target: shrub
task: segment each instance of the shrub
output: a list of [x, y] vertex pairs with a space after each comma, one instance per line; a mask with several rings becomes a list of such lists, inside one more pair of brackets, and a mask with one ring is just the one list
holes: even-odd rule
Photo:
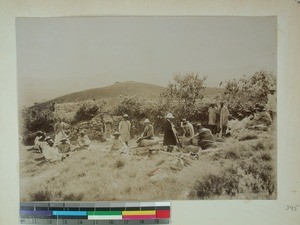
[[121, 160], [117, 160], [115, 163], [114, 167], [119, 169], [123, 167], [124, 167], [125, 164], [124, 161]]
[[89, 120], [96, 116], [99, 112], [100, 110], [98, 106], [96, 105], [88, 106], [90, 105], [84, 104], [76, 111], [76, 112], [73, 123], [77, 123], [83, 121]]
[[270, 154], [271, 153], [265, 153], [267, 152], [261, 154], [261, 159], [265, 161], [270, 161], [272, 158]]
[[52, 197], [51, 192], [48, 190], [40, 190], [42, 191], [38, 191], [34, 193], [32, 193], [30, 197], [31, 197], [31, 201], [49, 201], [53, 200]]
[[23, 139], [23, 143], [26, 145], [32, 145], [34, 141], [35, 135], [36, 132], [40, 130], [47, 133], [51, 133], [53, 130], [53, 128], [55, 121], [54, 115], [52, 111], [51, 112], [48, 108], [34, 107], [30, 107], [32, 108], [27, 108], [22, 111], [23, 126], [22, 129]]
[[228, 167], [220, 173], [218, 174], [209, 174], [205, 176], [199, 181], [200, 180], [195, 181], [194, 185], [189, 195], [191, 198], [198, 199], [205, 199], [210, 197], [217, 196], [224, 194], [232, 196], [234, 196], [240, 191], [239, 184], [240, 175], [238, 175], [237, 170], [237, 169], [232, 167]]
[[276, 77], [271, 73], [262, 70], [250, 76], [243, 76], [241, 79], [237, 80], [236, 79], [225, 82], [225, 87], [224, 98], [228, 103], [230, 112], [234, 117], [238, 117], [239, 112], [245, 117], [249, 112], [253, 113], [255, 111], [254, 108], [257, 103], [262, 105], [266, 104], [267, 100], [267, 96], [269, 92], [269, 87], [276, 87]]
[[78, 194], [70, 193], [72, 194], [68, 194], [63, 197], [63, 201], [81, 201], [83, 199], [84, 195], [83, 193]]

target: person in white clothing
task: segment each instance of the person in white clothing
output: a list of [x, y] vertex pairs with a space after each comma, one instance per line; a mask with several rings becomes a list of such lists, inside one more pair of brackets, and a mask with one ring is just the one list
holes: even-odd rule
[[119, 127], [119, 131], [121, 139], [125, 142], [128, 147], [128, 143], [130, 139], [130, 135], [131, 125], [130, 121], [128, 119], [128, 115], [126, 114], [125, 113], [121, 122], [120, 120]]

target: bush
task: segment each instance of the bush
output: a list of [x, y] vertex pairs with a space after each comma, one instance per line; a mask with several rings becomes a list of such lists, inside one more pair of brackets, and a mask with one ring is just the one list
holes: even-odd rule
[[215, 196], [219, 196], [223, 194], [234, 196], [238, 193], [240, 192], [239, 183], [240, 175], [238, 175], [237, 170], [237, 169], [232, 167], [228, 167], [220, 173], [218, 174], [209, 174], [204, 177], [201, 181], [197, 180], [194, 184], [194, 186], [192, 190], [189, 195], [191, 198], [196, 199], [204, 199]]
[[83, 121], [89, 120], [96, 116], [99, 112], [100, 110], [98, 106], [96, 105], [94, 105], [90, 106], [86, 104], [83, 104], [76, 112], [73, 123], [77, 123]]
[[49, 133], [53, 132], [53, 128], [55, 121], [54, 115], [53, 112], [46, 108], [32, 107], [31, 108], [27, 108], [22, 111], [23, 126], [22, 129], [23, 139], [23, 143], [26, 145], [31, 145], [34, 143], [34, 139], [37, 131], [39, 131], [39, 130], [44, 132]]
[[244, 117], [251, 113], [255, 112], [255, 105], [258, 104], [265, 105], [267, 102], [267, 96], [269, 92], [269, 87], [276, 87], [276, 77], [272, 74], [262, 70], [250, 76], [246, 76], [246, 75], [242, 78], [238, 80], [235, 79], [225, 82], [225, 86], [224, 99], [228, 102], [229, 110], [234, 117], [238, 117], [240, 112]]

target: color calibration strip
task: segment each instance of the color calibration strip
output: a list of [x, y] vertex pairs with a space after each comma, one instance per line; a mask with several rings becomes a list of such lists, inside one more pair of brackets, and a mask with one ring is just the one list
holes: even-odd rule
[[120, 202], [100, 203], [61, 203], [57, 202], [53, 203], [37, 202], [24, 202], [20, 204], [20, 218], [28, 218], [67, 219], [76, 219], [99, 220], [124, 220], [128, 221], [135, 220], [145, 220], [170, 219], [170, 202], [134, 202], [124, 203]]

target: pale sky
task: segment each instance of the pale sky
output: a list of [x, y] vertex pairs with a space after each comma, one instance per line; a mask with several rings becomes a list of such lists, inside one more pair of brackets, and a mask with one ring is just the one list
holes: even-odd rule
[[166, 86], [174, 74], [192, 72], [207, 76], [206, 86], [217, 86], [222, 81], [240, 77], [245, 74], [252, 74], [262, 69], [276, 74], [277, 42], [277, 30], [276, 17], [77, 17], [73, 18], [20, 18], [16, 19], [17, 55], [17, 70], [19, 97], [21, 105], [47, 100], [67, 94], [87, 89], [107, 86], [116, 82], [131, 81], [150, 83]]

